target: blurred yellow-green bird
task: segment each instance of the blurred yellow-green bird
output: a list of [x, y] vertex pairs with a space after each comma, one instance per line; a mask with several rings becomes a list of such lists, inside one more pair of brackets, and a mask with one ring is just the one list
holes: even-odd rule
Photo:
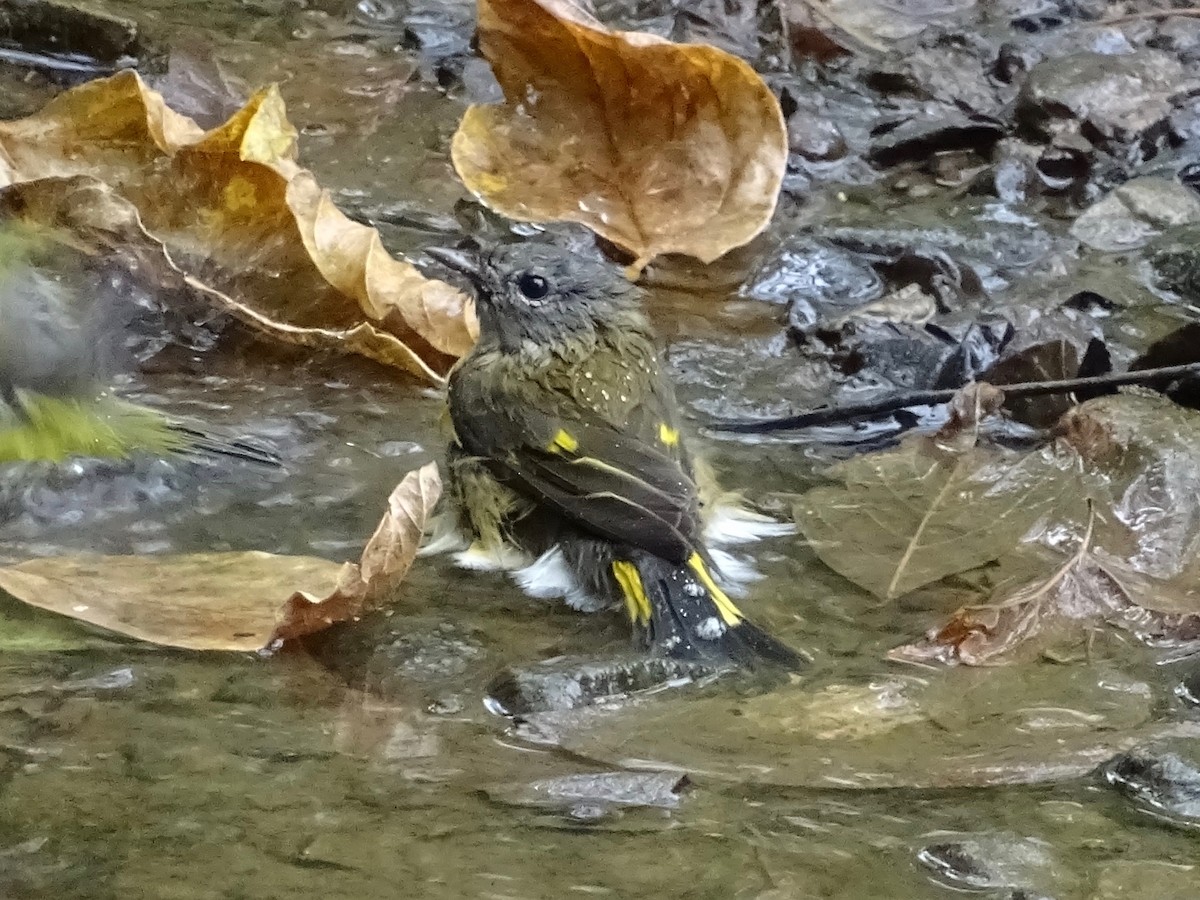
[[13, 221], [0, 222], [0, 462], [47, 460], [59, 461], [72, 457], [122, 458], [138, 454], [230, 457], [276, 466], [279, 458], [267, 447], [219, 432], [195, 420], [172, 416], [122, 400], [109, 392], [109, 385], [127, 358], [125, 340], [137, 307], [113, 289], [90, 285], [50, 236]]

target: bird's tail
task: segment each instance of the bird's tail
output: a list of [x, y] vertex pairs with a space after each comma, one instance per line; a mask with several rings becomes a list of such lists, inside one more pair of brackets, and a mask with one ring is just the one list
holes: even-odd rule
[[84, 401], [22, 392], [6, 403], [0, 419], [0, 461], [41, 460], [60, 461], [73, 456], [105, 458], [124, 458], [138, 453], [175, 454], [196, 458], [224, 456], [269, 466], [280, 466], [280, 458], [270, 448], [253, 441], [221, 433], [215, 429], [189, 420], [170, 418], [154, 410], [103, 396]]
[[766, 664], [798, 670], [806, 661], [803, 656], [749, 621], [714, 579], [702, 554], [694, 552], [683, 567], [649, 554], [631, 553], [612, 562], [612, 571], [636, 631], [647, 645], [675, 658], [728, 661], [746, 668], [756, 668]]
[[253, 439], [218, 432], [209, 426], [170, 418], [168, 426], [181, 442], [175, 452], [190, 456], [203, 458], [215, 456], [229, 458], [264, 466], [279, 467], [283, 465], [280, 455], [265, 444]]

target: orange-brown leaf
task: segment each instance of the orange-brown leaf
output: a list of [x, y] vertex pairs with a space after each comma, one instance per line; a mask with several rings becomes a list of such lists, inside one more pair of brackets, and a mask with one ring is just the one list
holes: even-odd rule
[[0, 188], [78, 185], [69, 179], [84, 177], [99, 181], [133, 206], [140, 227], [163, 243], [173, 264], [216, 297], [228, 297], [228, 310], [280, 340], [363, 353], [386, 364], [400, 366], [434, 382], [440, 380], [455, 359], [471, 349], [478, 332], [472, 304], [462, 293], [443, 283], [426, 279], [412, 266], [388, 255], [374, 229], [347, 219], [311, 174], [296, 163], [297, 136], [275, 87], [260, 91], [225, 123], [207, 132], [172, 110], [131, 71], [66, 92], [33, 117], [0, 124]]
[[609, 31], [576, 4], [559, 0], [478, 0], [480, 47], [505, 91], [505, 105], [472, 106], [465, 115], [451, 145], [454, 165], [467, 187], [495, 209], [515, 219], [577, 221], [633, 253], [642, 263], [662, 253], [684, 253], [708, 263], [759, 234], [773, 214], [787, 158], [786, 130], [778, 102], [760, 77], [743, 61], [711, 46], [674, 44], [645, 33]]
[[255, 651], [358, 616], [393, 599], [398, 585], [412, 564], [426, 520], [441, 491], [436, 465], [430, 464], [406, 476], [390, 496], [388, 510], [357, 564], [253, 552], [208, 553], [160, 557], [86, 555], [37, 559], [0, 569], [0, 588], [26, 603], [148, 642], [197, 650]]

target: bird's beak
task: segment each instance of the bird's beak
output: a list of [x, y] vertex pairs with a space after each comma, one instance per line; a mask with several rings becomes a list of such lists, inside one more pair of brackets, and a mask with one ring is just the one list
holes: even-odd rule
[[481, 286], [482, 276], [482, 267], [480, 258], [475, 254], [465, 250], [434, 247], [425, 249], [426, 255], [450, 270], [463, 275], [477, 287]]

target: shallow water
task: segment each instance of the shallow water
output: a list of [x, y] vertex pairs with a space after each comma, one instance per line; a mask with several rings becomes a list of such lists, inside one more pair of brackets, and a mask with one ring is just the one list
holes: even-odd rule
[[[920, 592], [886, 607], [823, 567], [798, 540], [783, 538], [754, 548], [765, 577], [745, 605], [768, 627], [815, 657], [810, 671], [774, 689], [730, 679], [683, 686], [599, 710], [507, 720], [486, 701], [497, 672], [563, 656], [602, 660], [626, 653], [626, 628], [616, 615], [586, 616], [523, 597], [501, 577], [463, 573], [438, 560], [419, 560], [395, 609], [328, 637], [311, 654], [295, 648], [271, 657], [173, 652], [115, 639], [0, 600], [7, 643], [0, 659], [0, 897], [323, 898], [429, 897], [950, 898], [965, 890], [996, 898], [1196, 897], [1196, 834], [1134, 810], [1092, 772], [1113, 754], [1135, 745], [1196, 742], [1200, 715], [1174, 693], [1195, 662], [1166, 663], [1127, 639], [1100, 634], [1080, 657], [1002, 669], [924, 670], [883, 661], [885, 651], [918, 635], [953, 607]], [[128, 466], [14, 470], [4, 475], [0, 552], [7, 560], [71, 551], [159, 553], [243, 548], [354, 559], [399, 477], [440, 454], [439, 397], [365, 363], [267, 358], [245, 350], [202, 383], [181, 374], [142, 375], [124, 387], [138, 399], [270, 437], [287, 460], [284, 473], [144, 460]], [[303, 157], [348, 209], [391, 223], [382, 228], [392, 248], [404, 252], [438, 240], [461, 194], [444, 155], [460, 106], [409, 75], [424, 63], [378, 23], [367, 51], [349, 7], [299, 14], [291, 4], [109, 3], [181, 43], [200, 34], [215, 55], [248, 80], [281, 76], [295, 122], [304, 129]], [[816, 381], [789, 360], [778, 306], [743, 301], [712, 317], [684, 313], [666, 296], [657, 307], [683, 397], [697, 429], [718, 417], [772, 409], [781, 395], [802, 399]], [[744, 488], [770, 508], [806, 485], [837, 447], [701, 437], [727, 486]], [[656, 771], [686, 774], [685, 784], [645, 776]], [[386, 4], [359, 5], [386, 24]]]

